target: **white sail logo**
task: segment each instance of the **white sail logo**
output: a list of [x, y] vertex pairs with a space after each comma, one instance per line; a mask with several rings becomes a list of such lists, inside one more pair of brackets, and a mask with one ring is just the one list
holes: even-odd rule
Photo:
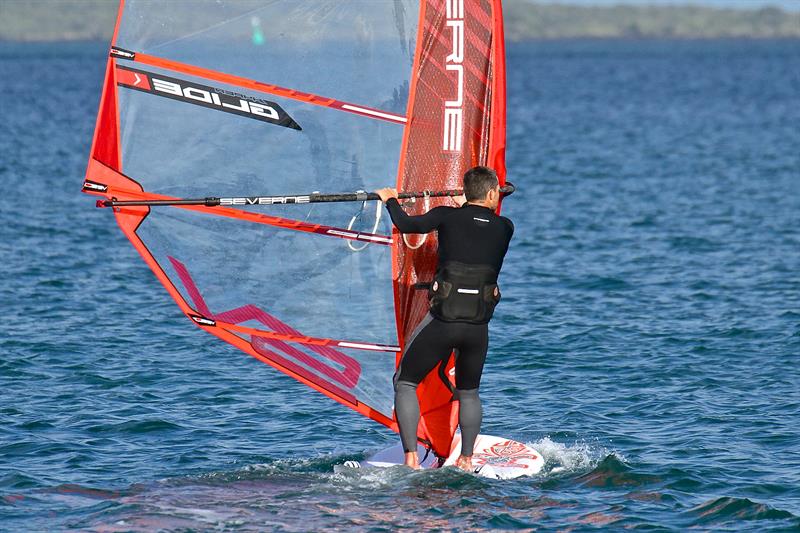
[[152, 81], [154, 90], [182, 97], [200, 102], [247, 113], [277, 121], [280, 119], [279, 113], [273, 107], [239, 98], [239, 104], [229, 103], [221, 100], [219, 94], [207, 90], [189, 86], [183, 87], [180, 84], [152, 77]]
[[448, 72], [454, 72], [457, 90], [455, 99], [445, 101], [443, 133], [443, 151], [461, 151], [462, 144], [464, 71], [463, 65], [464, 53], [464, 13], [463, 0], [446, 0], [446, 26], [450, 29], [452, 41], [451, 53], [445, 57], [445, 67]]
[[292, 204], [309, 203], [311, 198], [307, 195], [301, 196], [284, 196], [262, 197], [242, 197], [220, 198], [220, 205], [224, 206], [233, 205], [263, 205], [286, 204]]

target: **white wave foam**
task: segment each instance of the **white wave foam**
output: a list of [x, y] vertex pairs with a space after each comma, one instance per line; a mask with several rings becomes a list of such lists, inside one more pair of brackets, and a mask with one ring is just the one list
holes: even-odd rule
[[545, 465], [542, 472], [544, 475], [551, 474], [565, 474], [586, 472], [596, 467], [604, 458], [613, 453], [621, 460], [625, 461], [623, 457], [617, 452], [598, 444], [591, 444], [584, 441], [578, 441], [570, 445], [554, 441], [548, 436], [534, 442], [525, 443], [539, 452], [545, 460]]

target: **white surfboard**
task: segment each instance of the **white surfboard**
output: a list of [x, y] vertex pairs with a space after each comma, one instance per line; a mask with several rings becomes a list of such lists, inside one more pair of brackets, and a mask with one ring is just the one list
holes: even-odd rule
[[[539, 452], [528, 446], [519, 442], [504, 438], [487, 435], [479, 435], [476, 441], [472, 460], [476, 475], [484, 477], [498, 479], [511, 479], [523, 476], [535, 475], [541, 470], [544, 464], [544, 460]], [[404, 464], [404, 456], [402, 445], [398, 444], [375, 454], [358, 465], [367, 468], [374, 467], [388, 467]], [[427, 450], [421, 445], [417, 448], [422, 468], [436, 468], [439, 463], [432, 452], [425, 457]], [[460, 434], [456, 434], [451, 448], [451, 452], [443, 466], [453, 466], [460, 453], [460, 447], [461, 443]]]

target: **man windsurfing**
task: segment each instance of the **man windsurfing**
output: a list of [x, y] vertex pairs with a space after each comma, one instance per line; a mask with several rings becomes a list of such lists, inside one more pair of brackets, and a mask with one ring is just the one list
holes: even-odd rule
[[480, 431], [482, 413], [478, 389], [488, 347], [488, 325], [500, 296], [497, 279], [514, 230], [513, 222], [495, 213], [501, 196], [496, 172], [488, 167], [476, 166], [464, 174], [464, 202], [459, 208], [439, 206], [420, 216], [408, 216], [398, 202], [396, 189], [386, 188], [375, 191], [385, 204], [395, 226], [402, 233], [423, 234], [438, 231], [438, 266], [429, 292], [431, 303], [430, 310], [409, 338], [394, 377], [395, 409], [407, 466], [417, 469], [419, 465], [417, 453], [417, 432], [420, 416], [420, 409], [416, 391], [419, 384], [428, 374], [455, 351], [456, 399], [460, 401], [459, 424], [461, 431], [461, 453], [455, 466], [471, 472], [474, 443]]

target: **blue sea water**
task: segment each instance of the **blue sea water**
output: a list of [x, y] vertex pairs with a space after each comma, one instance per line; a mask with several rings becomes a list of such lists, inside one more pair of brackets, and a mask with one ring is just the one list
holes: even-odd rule
[[333, 466], [396, 442], [395, 436], [191, 326], [119, 231], [110, 214], [79, 193], [93, 129], [106, 52], [106, 44], [0, 45], [0, 184], [0, 302], [4, 324], [0, 338], [0, 531], [393, 530], [655, 530], [800, 531], [800, 41], [564, 42], [515, 44], [508, 49], [508, 167], [519, 190], [504, 206], [517, 228], [503, 276], [504, 300], [492, 325], [492, 341], [483, 383], [484, 431], [534, 444], [548, 461], [541, 476], [511, 481], [491, 481], [452, 471], [413, 473], [402, 469], [346, 475], [333, 473]]

